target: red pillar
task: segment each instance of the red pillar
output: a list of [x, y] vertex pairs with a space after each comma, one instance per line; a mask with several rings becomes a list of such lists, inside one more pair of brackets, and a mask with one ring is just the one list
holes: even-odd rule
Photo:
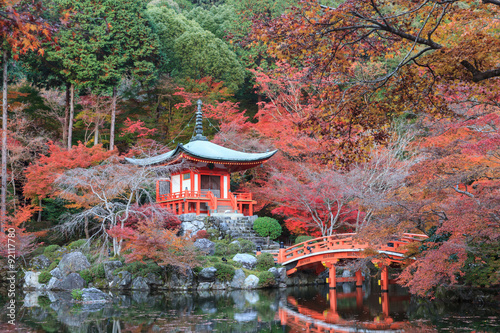
[[188, 213], [188, 202], [186, 199], [184, 202], [184, 213]]
[[332, 289], [336, 289], [336, 269], [334, 264], [330, 264], [329, 269], [329, 288]]
[[200, 202], [199, 199], [196, 203], [196, 215], [200, 215]]
[[381, 291], [384, 292], [388, 292], [389, 281], [388, 272], [388, 268], [385, 264], [383, 267], [382, 265], [381, 280]]
[[335, 323], [339, 318], [337, 306], [337, 294], [336, 289], [331, 289], [330, 291], [329, 289], [328, 299], [329, 297], [330, 308], [327, 315], [327, 319]]
[[363, 293], [361, 288], [356, 288], [356, 303], [357, 309], [362, 309], [363, 301]]
[[249, 216], [253, 216], [253, 205], [251, 202], [249, 205]]
[[381, 298], [382, 307], [382, 311], [386, 319], [387, 318], [389, 317], [389, 297], [388, 293], [382, 293]]
[[355, 272], [356, 280], [356, 286], [357, 288], [361, 288], [362, 286], [363, 278], [360, 270], [359, 270]]

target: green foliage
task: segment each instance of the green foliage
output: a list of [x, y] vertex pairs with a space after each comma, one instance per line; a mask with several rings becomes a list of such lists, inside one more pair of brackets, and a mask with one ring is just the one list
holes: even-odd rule
[[83, 291], [80, 289], [75, 289], [71, 291], [71, 295], [73, 299], [79, 301], [83, 300]]
[[105, 278], [105, 273], [104, 266], [101, 262], [100, 264], [92, 266], [91, 268], [80, 271], [79, 274], [84, 280], [88, 283], [92, 282], [98, 279], [102, 279]]
[[275, 278], [273, 273], [266, 271], [265, 271], [258, 274], [259, 282], [259, 286], [263, 288], [271, 287], [275, 285]]
[[244, 69], [237, 57], [224, 42], [211, 32], [201, 27], [197, 22], [187, 19], [184, 15], [164, 6], [158, 6], [150, 3], [147, 10], [147, 14], [154, 26], [154, 29], [160, 40], [161, 52], [165, 56], [164, 70], [171, 73], [174, 77], [183, 78], [200, 79], [209, 76], [218, 81], [223, 81], [227, 87], [234, 91], [244, 82]]
[[60, 248], [60, 246], [58, 245], [50, 245], [46, 247], [43, 253], [47, 258], [51, 259], [55, 259], [56, 253], [55, 255], [55, 251], [59, 250]]
[[70, 243], [67, 247], [72, 250], [81, 248], [83, 246], [87, 243], [87, 240], [85, 239], [81, 239]]
[[240, 252], [240, 245], [237, 243], [232, 243], [228, 245], [228, 255], [232, 255], [237, 253]]
[[90, 270], [91, 269], [80, 270], [79, 274], [87, 283], [91, 283], [94, 279], [92, 274]]
[[243, 239], [238, 239], [240, 245], [240, 249], [241, 253], [252, 253], [255, 251], [256, 247], [255, 243], [249, 240]]
[[268, 253], [261, 253], [261, 254], [257, 256], [257, 264], [256, 266], [257, 270], [262, 271], [266, 271], [270, 268], [275, 266], [274, 258], [273, 258], [272, 254]]
[[489, 287], [500, 284], [500, 243], [496, 242], [485, 242], [481, 244], [474, 244], [477, 250], [473, 252], [475, 253], [469, 252], [462, 271], [464, 272], [464, 279], [467, 284], [476, 287]]
[[314, 237], [305, 235], [302, 235], [298, 236], [295, 240], [294, 244], [302, 243], [303, 242], [313, 239], [313, 238]]
[[131, 273], [134, 278], [138, 276], [144, 277], [149, 273], [153, 273], [161, 276], [163, 273], [163, 268], [155, 263], [151, 261], [146, 261], [144, 263], [137, 261], [136, 262], [132, 262], [122, 267], [117, 268], [113, 273], [115, 274], [121, 271], [127, 271]]
[[223, 282], [230, 281], [233, 279], [235, 272], [235, 268], [227, 264], [219, 263], [217, 263], [213, 266], [217, 269], [216, 276], [218, 280]]
[[38, 277], [38, 282], [41, 283], [45, 284], [45, 283], [49, 282], [52, 277], [52, 276], [49, 271], [42, 271]]
[[281, 235], [282, 231], [282, 227], [276, 219], [268, 217], [260, 217], [255, 220], [253, 227], [254, 231], [258, 234], [263, 237], [268, 237], [271, 239], [275, 239]]

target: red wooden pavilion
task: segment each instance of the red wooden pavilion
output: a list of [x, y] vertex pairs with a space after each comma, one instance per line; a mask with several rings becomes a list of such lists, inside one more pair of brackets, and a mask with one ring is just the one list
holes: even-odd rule
[[177, 164], [186, 161], [185, 166], [175, 173], [171, 174], [170, 178], [158, 179], [156, 186], [156, 200], [161, 205], [170, 209], [177, 214], [193, 213], [210, 215], [216, 213], [240, 213], [247, 216], [253, 214], [253, 207], [256, 203], [251, 193], [235, 192], [230, 192], [230, 177], [231, 173], [255, 167], [264, 163], [275, 154], [278, 150], [262, 153], [247, 153], [226, 148], [211, 142], [203, 135], [201, 102], [199, 99], [196, 117], [195, 134], [187, 145], [179, 144], [175, 149], [167, 153], [153, 157], [141, 159], [125, 158], [129, 162], [138, 166], [159, 165], [168, 165]]

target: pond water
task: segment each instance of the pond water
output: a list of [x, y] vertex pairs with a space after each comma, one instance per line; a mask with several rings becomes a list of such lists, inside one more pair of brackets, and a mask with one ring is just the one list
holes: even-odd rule
[[391, 285], [389, 293], [382, 293], [374, 280], [358, 289], [351, 283], [339, 284], [337, 290], [329, 290], [327, 285], [253, 291], [191, 292], [172, 292], [151, 294], [135, 292], [128, 295], [114, 294], [113, 303], [86, 305], [72, 303], [68, 294], [44, 294], [31, 293], [21, 300], [18, 312], [18, 323], [15, 328], [6, 323], [5, 305], [0, 315], [0, 331], [27, 332], [214, 332], [424, 332], [470, 332], [475, 331], [500, 332], [500, 308], [467, 304], [448, 304], [412, 299], [403, 288]]

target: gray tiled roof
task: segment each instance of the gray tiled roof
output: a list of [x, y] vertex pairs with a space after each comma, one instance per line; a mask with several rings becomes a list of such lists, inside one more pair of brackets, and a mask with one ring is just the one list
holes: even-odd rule
[[216, 161], [237, 162], [254, 162], [266, 160], [273, 156], [278, 151], [276, 150], [264, 153], [247, 153], [223, 147], [208, 141], [196, 140], [184, 145], [180, 144], [173, 150], [167, 153], [152, 157], [143, 159], [125, 158], [130, 163], [142, 166], [150, 165], [169, 161], [182, 152], [194, 157]]

